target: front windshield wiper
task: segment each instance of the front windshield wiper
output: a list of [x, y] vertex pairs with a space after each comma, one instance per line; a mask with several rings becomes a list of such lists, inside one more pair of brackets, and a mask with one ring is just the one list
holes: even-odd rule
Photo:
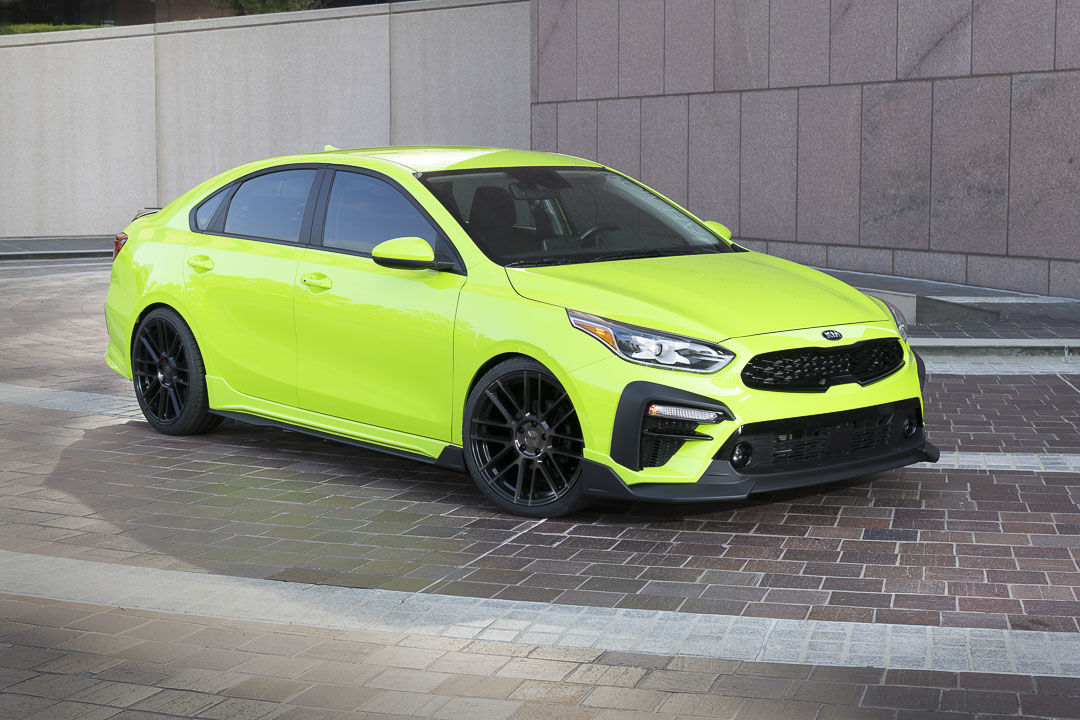
[[595, 257], [590, 258], [585, 262], [597, 262], [613, 260], [652, 257], [656, 257], [670, 254], [670, 251], [645, 248], [637, 248], [637, 249], [617, 251], [600, 255]]
[[539, 265], [559, 265], [583, 262], [583, 260], [577, 258], [562, 256], [543, 256], [539, 257], [521, 259], [510, 262], [504, 264], [504, 267], [521, 267]]

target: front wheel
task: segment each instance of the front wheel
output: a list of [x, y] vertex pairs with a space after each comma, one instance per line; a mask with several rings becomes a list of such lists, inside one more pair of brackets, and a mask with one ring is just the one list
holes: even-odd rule
[[210, 414], [203, 361], [194, 337], [187, 325], [177, 312], [168, 307], [159, 307], [148, 313], [140, 322], [134, 336], [131, 357], [134, 387], [140, 407], [148, 423], [159, 432], [172, 435], [186, 435], [207, 432], [220, 424], [222, 417]]
[[475, 482], [488, 498], [508, 512], [531, 517], [550, 517], [568, 514], [582, 508], [586, 503], [580, 479], [584, 441], [577, 413], [566, 391], [551, 372], [538, 362], [527, 358], [515, 358], [501, 363], [484, 374], [473, 388], [466, 403], [463, 433], [466, 465]]

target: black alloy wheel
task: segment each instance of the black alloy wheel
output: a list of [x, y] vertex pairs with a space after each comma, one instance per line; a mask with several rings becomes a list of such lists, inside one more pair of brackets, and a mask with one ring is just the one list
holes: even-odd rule
[[466, 405], [465, 437], [467, 466], [481, 490], [501, 507], [513, 513], [535, 517], [548, 517], [573, 512], [585, 504], [578, 479], [584, 446], [583, 435], [576, 411], [567, 393], [555, 377], [539, 363], [525, 358], [515, 358], [497, 366], [483, 376], [473, 389]]
[[222, 418], [209, 414], [203, 362], [193, 335], [178, 313], [169, 308], [161, 307], [151, 311], [140, 322], [134, 336], [131, 357], [135, 393], [147, 422], [159, 432], [178, 435], [206, 432], [219, 424]]

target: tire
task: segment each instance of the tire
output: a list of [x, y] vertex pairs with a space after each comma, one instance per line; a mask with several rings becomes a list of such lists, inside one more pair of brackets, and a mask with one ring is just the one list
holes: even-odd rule
[[171, 308], [159, 307], [146, 314], [140, 322], [134, 334], [131, 352], [131, 363], [135, 393], [144, 416], [149, 424], [160, 433], [171, 435], [188, 435], [204, 433], [216, 428], [223, 418], [209, 413], [204, 364], [195, 338], [181, 316]]
[[532, 359], [521, 357], [507, 360], [487, 371], [474, 386], [466, 401], [463, 426], [463, 445], [467, 469], [482, 492], [503, 510], [526, 517], [554, 517], [575, 512], [588, 504], [580, 479], [584, 441], [576, 410], [563, 387], [546, 367]]

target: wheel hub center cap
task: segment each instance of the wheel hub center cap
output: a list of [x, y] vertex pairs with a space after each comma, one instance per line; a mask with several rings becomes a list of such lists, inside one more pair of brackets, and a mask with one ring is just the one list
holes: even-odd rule
[[525, 457], [534, 458], [541, 456], [550, 447], [551, 433], [547, 424], [532, 417], [526, 417], [517, 424], [514, 431], [514, 437], [515, 445], [519, 453]]
[[157, 374], [157, 380], [165, 387], [170, 387], [176, 375], [176, 367], [174, 361], [170, 358], [164, 358], [158, 363]]

